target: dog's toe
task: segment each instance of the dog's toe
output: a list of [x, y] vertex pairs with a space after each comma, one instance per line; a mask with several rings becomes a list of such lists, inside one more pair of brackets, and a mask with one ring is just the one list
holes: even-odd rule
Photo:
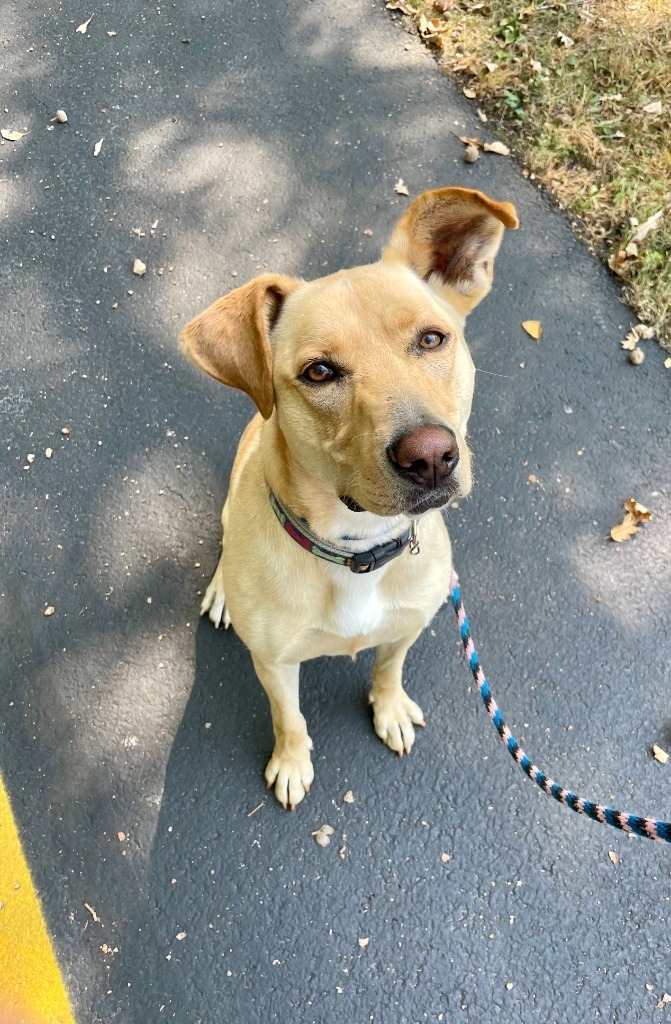
[[268, 788], [274, 787], [275, 795], [284, 808], [294, 810], [309, 791], [314, 778], [314, 770], [311, 762], [309, 749], [306, 747], [303, 751], [289, 752], [275, 749], [265, 770], [265, 777]]
[[231, 622], [230, 617], [226, 603], [225, 595], [216, 574], [207, 589], [201, 605], [200, 615], [208, 614], [210, 620], [216, 628], [223, 624], [224, 628], [228, 628]]
[[410, 753], [415, 740], [415, 732], [414, 725], [425, 726], [424, 716], [421, 708], [402, 691], [398, 694], [383, 696], [379, 695], [371, 696], [371, 702], [373, 706], [374, 724], [375, 732], [382, 741], [401, 757], [405, 753]]

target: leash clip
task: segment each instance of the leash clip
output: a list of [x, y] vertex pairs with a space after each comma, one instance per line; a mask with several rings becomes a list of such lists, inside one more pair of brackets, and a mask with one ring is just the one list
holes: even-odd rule
[[417, 523], [413, 520], [411, 527], [411, 535], [409, 545], [409, 550], [411, 555], [416, 555], [420, 553], [420, 547], [417, 535]]

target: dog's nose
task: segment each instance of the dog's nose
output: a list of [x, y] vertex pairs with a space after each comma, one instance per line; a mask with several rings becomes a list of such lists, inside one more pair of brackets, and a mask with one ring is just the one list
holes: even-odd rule
[[459, 460], [459, 452], [455, 434], [448, 428], [436, 425], [418, 427], [402, 437], [387, 451], [398, 472], [414, 482], [428, 489], [440, 487], [453, 471]]

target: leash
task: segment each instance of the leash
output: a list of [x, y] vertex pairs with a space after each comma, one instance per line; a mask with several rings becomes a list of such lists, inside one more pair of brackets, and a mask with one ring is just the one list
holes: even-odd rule
[[620, 830], [661, 842], [671, 843], [671, 823], [628, 814], [606, 806], [602, 806], [566, 790], [550, 778], [530, 760], [508, 728], [489, 688], [470, 634], [470, 627], [461, 598], [461, 591], [457, 574], [453, 570], [451, 580], [451, 601], [458, 620], [461, 637], [469, 666], [488, 714], [510, 754], [525, 774], [546, 793], [565, 806], [595, 821], [610, 825]]

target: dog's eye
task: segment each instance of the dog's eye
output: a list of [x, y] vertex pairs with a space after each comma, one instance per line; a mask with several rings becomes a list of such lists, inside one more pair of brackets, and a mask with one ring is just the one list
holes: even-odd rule
[[436, 331], [428, 331], [423, 333], [419, 341], [419, 344], [422, 349], [429, 350], [434, 350], [440, 347], [445, 341], [447, 336]]
[[303, 378], [313, 383], [322, 384], [334, 380], [339, 376], [338, 371], [333, 367], [326, 363], [319, 363], [310, 364], [302, 373]]

